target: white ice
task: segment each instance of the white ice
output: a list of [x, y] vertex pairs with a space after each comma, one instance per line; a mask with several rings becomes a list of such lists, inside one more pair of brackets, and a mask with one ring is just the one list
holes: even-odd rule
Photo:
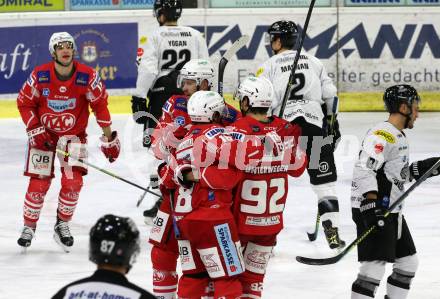
[[[142, 253], [128, 276], [131, 281], [152, 291], [152, 274], [150, 258], [150, 246], [147, 242], [150, 228], [143, 223], [142, 211], [153, 204], [152, 197], [147, 196], [140, 208], [134, 207], [142, 191], [93, 169], [89, 170], [71, 226], [76, 241], [71, 253], [64, 253], [52, 238], [57, 206], [57, 196], [60, 186], [58, 169], [51, 188], [46, 198], [37, 229], [36, 238], [26, 254], [22, 253], [16, 242], [22, 226], [22, 205], [28, 181], [22, 174], [26, 137], [23, 123], [17, 119], [2, 119], [0, 123], [0, 184], [1, 188], [0, 233], [0, 298], [49, 298], [62, 286], [74, 280], [90, 275], [96, 266], [88, 261], [88, 231], [100, 216], [109, 213], [133, 217], [142, 233]], [[357, 274], [358, 268], [356, 249], [335, 265], [325, 266], [310, 266], [300, 264], [294, 260], [297, 255], [325, 257], [334, 255], [327, 246], [321, 228], [317, 241], [312, 243], [307, 240], [306, 231], [313, 229], [317, 205], [317, 200], [308, 183], [309, 178], [305, 175], [298, 179], [290, 181], [288, 202], [285, 211], [285, 229], [281, 234], [267, 273], [263, 298], [316, 298], [325, 299], [350, 298], [351, 285]], [[438, 178], [432, 178], [424, 183], [409, 196], [405, 209], [406, 218], [413, 235], [420, 259], [420, 265], [408, 297], [415, 299], [440, 298], [440, 187]], [[129, 115], [113, 116], [114, 121], [113, 128], [119, 131], [123, 147], [120, 158], [113, 165], [105, 161], [98, 147], [99, 128], [91, 116], [89, 127], [89, 161], [144, 186], [147, 186], [147, 176], [153, 169], [153, 157], [141, 146], [140, 137], [141, 126], [134, 124]], [[348, 243], [356, 238], [349, 202], [350, 187], [353, 163], [358, 151], [359, 141], [370, 126], [386, 118], [385, 113], [341, 113], [339, 117], [344, 138], [336, 153], [339, 175], [337, 185], [341, 214], [341, 235]], [[440, 113], [422, 113], [414, 129], [407, 132], [410, 142], [410, 156], [412, 161], [433, 156], [440, 156]], [[392, 268], [388, 267], [376, 298], [384, 298], [386, 278]]]

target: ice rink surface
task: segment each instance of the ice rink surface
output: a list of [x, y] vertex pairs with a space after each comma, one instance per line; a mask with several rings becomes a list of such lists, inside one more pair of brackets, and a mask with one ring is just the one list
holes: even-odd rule
[[[37, 229], [36, 237], [26, 254], [22, 253], [16, 242], [22, 227], [22, 205], [28, 181], [22, 174], [26, 137], [23, 123], [17, 119], [2, 119], [0, 123], [0, 203], [0, 298], [49, 298], [62, 286], [74, 280], [90, 275], [96, 266], [88, 261], [88, 231], [100, 216], [109, 213], [132, 217], [139, 227], [142, 237], [141, 255], [128, 276], [131, 281], [152, 291], [152, 270], [149, 256], [151, 247], [147, 242], [150, 228], [143, 222], [142, 211], [153, 204], [152, 198], [147, 196], [140, 208], [136, 208], [136, 202], [143, 191], [90, 168], [85, 180], [78, 205], [70, 228], [76, 241], [71, 253], [64, 253], [52, 238], [55, 221], [60, 174], [56, 168], [56, 176], [46, 198]], [[326, 243], [321, 228], [317, 241], [310, 243], [305, 232], [313, 229], [317, 207], [317, 200], [308, 183], [307, 173], [301, 178], [290, 181], [288, 202], [285, 211], [285, 228], [280, 235], [276, 249], [267, 271], [263, 298], [310, 298], [329, 299], [350, 298], [351, 285], [357, 274], [358, 266], [355, 250], [335, 265], [325, 266], [309, 266], [295, 262], [295, 255], [326, 257], [333, 255]], [[440, 178], [434, 178], [425, 182], [412, 193], [407, 200], [404, 212], [418, 251], [420, 263], [409, 297], [413, 299], [440, 299]], [[119, 131], [123, 149], [119, 160], [112, 164], [106, 162], [98, 147], [99, 128], [91, 116], [89, 127], [89, 161], [142, 185], [147, 185], [147, 176], [153, 168], [153, 158], [140, 144], [141, 127], [135, 124], [128, 115], [113, 116], [113, 128]], [[375, 123], [386, 119], [386, 113], [341, 113], [339, 117], [344, 137], [336, 153], [336, 159], [339, 175], [337, 185], [341, 214], [341, 235], [348, 243], [355, 239], [355, 227], [351, 220], [350, 199], [350, 189], [353, 163], [358, 151], [360, 141], [367, 129]], [[406, 131], [409, 139], [411, 161], [440, 155], [440, 113], [421, 113], [414, 129]], [[384, 298], [386, 281], [391, 269], [389, 265], [376, 298]]]

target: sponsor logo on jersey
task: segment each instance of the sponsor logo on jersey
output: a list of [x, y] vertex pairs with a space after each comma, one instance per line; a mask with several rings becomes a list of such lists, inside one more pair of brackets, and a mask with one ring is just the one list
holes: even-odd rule
[[187, 99], [183, 98], [178, 98], [175, 100], [174, 107], [175, 109], [180, 110], [186, 112], [187, 112]]
[[245, 135], [245, 134], [237, 132], [230, 132], [229, 135], [235, 140], [237, 140], [244, 141]]
[[67, 90], [68, 89], [64, 86], [60, 86], [59, 90], [61, 93], [65, 93]]
[[266, 252], [255, 250], [253, 250], [246, 255], [246, 263], [251, 263], [251, 266], [258, 269], [258, 270], [263, 271], [266, 269], [266, 266], [270, 258], [271, 253], [270, 252]]
[[34, 78], [33, 80], [32, 74], [28, 77], [27, 82], [27, 83], [29, 86], [33, 86], [34, 84]]
[[281, 219], [280, 215], [272, 215], [274, 216], [263, 217], [247, 216], [246, 219], [245, 224], [248, 225], [264, 227], [265, 226], [270, 226], [277, 225], [281, 223]]
[[178, 37], [181, 35], [177, 32], [162, 32], [159, 34], [163, 37]]
[[258, 77], [264, 72], [264, 68], [259, 68], [256, 73], [257, 78]]
[[146, 36], [141, 36], [141, 38], [139, 40], [139, 44], [143, 44], [147, 43], [148, 39]]
[[75, 109], [76, 105], [76, 98], [70, 98], [72, 99], [65, 100], [61, 100], [47, 99], [47, 105], [52, 111], [57, 112], [62, 112], [66, 110], [70, 110]]
[[33, 165], [34, 170], [39, 170], [37, 171], [45, 170], [49, 170], [49, 168], [51, 165], [51, 157], [45, 154], [34, 153], [31, 157], [31, 161]]
[[137, 49], [137, 57], [141, 57], [144, 53], [144, 49], [140, 47]]
[[179, 116], [175, 118], [174, 123], [178, 126], [184, 126], [185, 124], [185, 118], [183, 116]]
[[390, 133], [384, 130], [376, 130], [374, 133], [374, 135], [376, 135], [380, 137], [389, 143], [394, 144], [395, 142], [395, 137]]
[[243, 272], [242, 265], [241, 265], [237, 250], [231, 236], [229, 226], [228, 224], [223, 224], [214, 226], [215, 233], [222, 252], [224, 258], [226, 263], [226, 268], [229, 276], [237, 275]]
[[154, 268], [153, 277], [153, 281], [156, 282], [160, 282], [164, 280], [166, 275], [165, 274], [163, 271], [155, 270]]
[[384, 148], [383, 144], [379, 143], [377, 143], [376, 145], [375, 143], [374, 150], [376, 154], [378, 154], [382, 153], [384, 149]]
[[78, 72], [75, 79], [75, 84], [83, 86], [87, 86], [88, 84], [89, 78], [89, 74], [81, 72]]
[[214, 138], [216, 136], [225, 132], [225, 129], [223, 128], [216, 127], [218, 128], [214, 128], [209, 130], [205, 133], [205, 136], [209, 138], [210, 139]]
[[163, 111], [169, 113], [170, 111], [171, 104], [168, 100], [167, 103], [166, 101], [162, 108]]
[[76, 120], [75, 116], [69, 113], [59, 114], [46, 113], [41, 116], [41, 121], [44, 126], [50, 130], [51, 130], [58, 133], [62, 133], [67, 131], [73, 128], [76, 122]]
[[42, 95], [46, 97], [49, 96], [50, 92], [49, 88], [43, 88], [42, 93]]
[[258, 126], [252, 126], [252, 132], [256, 132], [254, 133], [260, 132], [260, 127]]
[[221, 270], [221, 265], [215, 262], [216, 258], [215, 254], [204, 254], [206, 255], [201, 255], [201, 257], [202, 261], [206, 268], [208, 273], [213, 273], [220, 272]]
[[38, 83], [49, 83], [50, 81], [50, 71], [38, 71], [37, 74], [37, 79]]

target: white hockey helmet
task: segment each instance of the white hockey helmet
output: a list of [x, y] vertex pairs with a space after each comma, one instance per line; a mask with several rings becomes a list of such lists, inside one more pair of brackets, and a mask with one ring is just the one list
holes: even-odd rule
[[208, 123], [212, 121], [213, 113], [218, 112], [223, 116], [225, 109], [226, 105], [224, 99], [217, 92], [211, 91], [196, 91], [189, 99], [187, 105], [187, 110], [190, 117], [193, 122]]
[[73, 47], [74, 50], [77, 51], [76, 44], [74, 38], [67, 32], [54, 32], [50, 38], [49, 43], [49, 51], [51, 54], [52, 56], [55, 52], [55, 46], [63, 42], [68, 42], [72, 43]]
[[180, 71], [177, 83], [179, 88], [183, 87], [183, 83], [184, 79], [196, 81], [198, 87], [204, 79], [208, 81], [208, 86], [212, 88], [212, 83], [214, 76], [214, 68], [209, 60], [203, 59], [192, 59], [185, 64]]
[[234, 95], [234, 99], [240, 102], [246, 97], [249, 99], [249, 106], [256, 108], [260, 107], [263, 108], [267, 108], [271, 107], [274, 95], [274, 89], [272, 84], [267, 78], [261, 77], [247, 76], [239, 85]]

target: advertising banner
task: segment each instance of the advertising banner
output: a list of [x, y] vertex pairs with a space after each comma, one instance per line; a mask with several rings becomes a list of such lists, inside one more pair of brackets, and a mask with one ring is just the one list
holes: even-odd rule
[[154, 0], [70, 0], [70, 10], [112, 10], [117, 9], [115, 10], [124, 9], [152, 9], [154, 2]]
[[0, 0], [0, 12], [20, 12], [43, 11], [55, 11], [64, 10], [65, 5], [64, 4], [64, 0]]
[[345, 6], [349, 7], [350, 6], [404, 6], [440, 6], [440, 1], [438, 0], [345, 0]]
[[[247, 8], [270, 7], [307, 7], [311, 4], [309, 0], [210, 0], [210, 8]], [[329, 0], [317, 0], [314, 6], [331, 6], [331, 1]]]
[[51, 57], [48, 48], [49, 38], [53, 32], [68, 31], [75, 39], [78, 50], [76, 59], [96, 69], [108, 88], [129, 88], [135, 85], [137, 73], [136, 58], [138, 31], [136, 23], [122, 23], [120, 24], [101, 24], [46, 26], [0, 28], [0, 40], [9, 42], [0, 44], [0, 94], [17, 93], [35, 66], [51, 61]]

